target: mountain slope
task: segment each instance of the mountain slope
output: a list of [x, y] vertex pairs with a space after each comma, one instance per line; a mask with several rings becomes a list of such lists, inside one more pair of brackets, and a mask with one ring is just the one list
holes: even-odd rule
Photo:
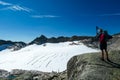
[[81, 43], [77, 41], [73, 43], [73, 42], [56, 43], [52, 44], [54, 43], [47, 43], [44, 45], [36, 45], [36, 44], [28, 46], [17, 51], [5, 50], [0, 52], [0, 69], [4, 69], [10, 71], [13, 69], [17, 69], [32, 70], [37, 70], [47, 72], [56, 71], [60, 72], [66, 70], [66, 66], [69, 59], [73, 56], [82, 53], [80, 54], [84, 53], [93, 52], [98, 52], [98, 50], [93, 49], [89, 48]]

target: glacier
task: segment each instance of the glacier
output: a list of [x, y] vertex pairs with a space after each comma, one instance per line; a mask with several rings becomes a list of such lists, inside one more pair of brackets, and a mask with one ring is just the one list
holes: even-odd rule
[[10, 49], [5, 49], [7, 50], [0, 51], [0, 69], [4, 69], [5, 70], [10, 71], [14, 69], [33, 70], [37, 70], [45, 72], [50, 72], [54, 71], [57, 72], [61, 72], [65, 70], [66, 70], [67, 64], [67, 63], [71, 57], [75, 56], [75, 55], [88, 53], [93, 52], [99, 52], [99, 50], [95, 49], [93, 49], [84, 45], [84, 44], [78, 41], [74, 41], [74, 45], [73, 42], [69, 42], [53, 43], [46, 43], [42, 45], [35, 45], [37, 44], [30, 45], [17, 51], [14, 51]]

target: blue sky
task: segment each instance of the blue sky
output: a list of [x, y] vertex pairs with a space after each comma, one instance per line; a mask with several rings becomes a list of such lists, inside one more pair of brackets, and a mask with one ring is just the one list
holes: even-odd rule
[[33, 40], [34, 38], [38, 37], [42, 34], [48, 37], [68, 36], [79, 35], [77, 36], [84, 35], [90, 35], [94, 36], [96, 34], [95, 27], [98, 26], [99, 26], [104, 29], [108, 30], [109, 33], [112, 34], [119, 32], [120, 32], [120, 4], [120, 0], [0, 0], [0, 39], [8, 40], [19, 41], [29, 42]]

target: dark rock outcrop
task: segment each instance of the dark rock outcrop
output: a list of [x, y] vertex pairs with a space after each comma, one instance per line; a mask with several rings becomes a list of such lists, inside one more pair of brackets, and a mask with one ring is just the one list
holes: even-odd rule
[[[24, 70], [20, 70], [16, 69], [10, 72], [5, 71], [1, 70], [0, 71], [1, 75], [0, 73], [0, 80], [67, 80], [67, 76], [66, 71], [60, 73], [54, 72], [49, 73], [47, 72], [33, 71], [35, 70], [30, 71]], [[5, 75], [7, 76], [4, 76]]]
[[12, 51], [20, 50], [22, 48], [26, 47], [28, 45], [26, 43], [22, 42], [13, 42], [15, 43], [7, 48], [14, 50]]
[[5, 49], [11, 49], [15, 51], [15, 50], [19, 50], [27, 45], [25, 44], [27, 43], [21, 42], [14, 42], [10, 41], [0, 40], [0, 51], [4, 50]]
[[5, 70], [0, 70], [0, 80], [2, 78], [6, 78], [9, 74], [9, 72]]

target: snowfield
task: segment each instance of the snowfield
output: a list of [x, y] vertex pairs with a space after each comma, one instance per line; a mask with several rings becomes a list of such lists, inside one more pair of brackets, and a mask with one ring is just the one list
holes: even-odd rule
[[8, 49], [1, 51], [0, 52], [0, 69], [5, 69], [3, 70], [12, 71], [10, 70], [15, 69], [32, 70], [37, 70], [45, 72], [50, 72], [55, 71], [60, 72], [66, 70], [67, 64], [67, 63], [71, 57], [75, 56], [76, 55], [86, 53], [93, 52], [97, 52], [99, 51], [88, 47], [83, 44], [78, 42], [78, 41], [73, 42], [76, 44], [72, 44], [72, 42], [55, 43], [46, 43], [44, 47], [44, 45], [36, 45], [36, 44], [28, 46], [22, 49], [17, 51], [13, 51]]

